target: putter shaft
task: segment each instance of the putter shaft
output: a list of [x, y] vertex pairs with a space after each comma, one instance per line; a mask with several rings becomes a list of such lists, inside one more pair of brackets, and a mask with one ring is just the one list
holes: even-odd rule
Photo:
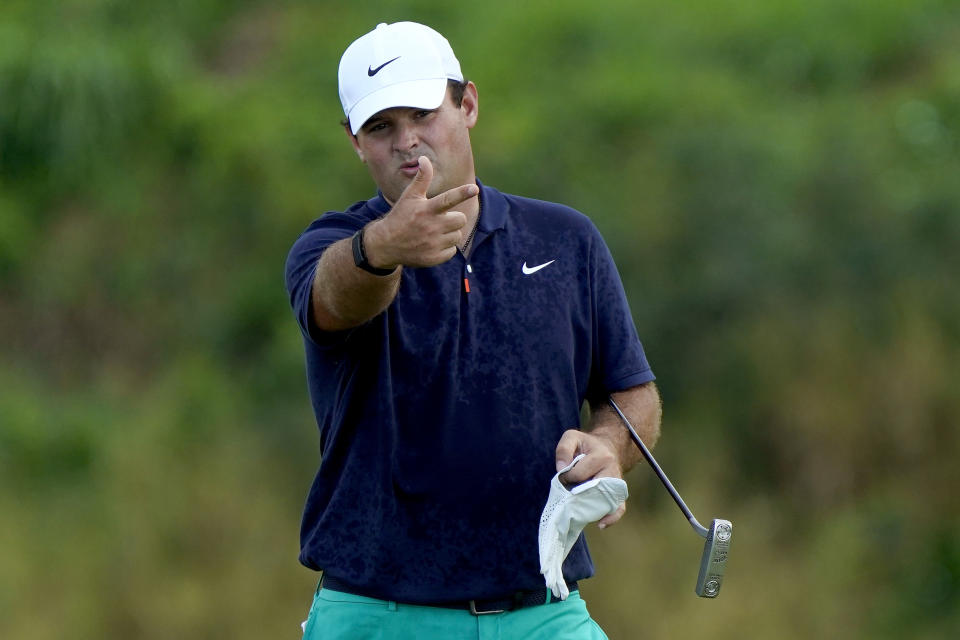
[[639, 436], [630, 422], [611, 396], [608, 400], [627, 428], [634, 441], [646, 459], [688, 520], [695, 532], [703, 538], [707, 538], [710, 532], [698, 522], [670, 481]]
[[688, 520], [696, 533], [705, 538], [705, 542], [695, 592], [699, 597], [716, 598], [722, 584], [732, 533], [732, 524], [728, 520], [714, 519], [709, 530], [698, 522], [673, 486], [616, 402], [610, 396], [609, 401], [627, 428], [635, 443]]

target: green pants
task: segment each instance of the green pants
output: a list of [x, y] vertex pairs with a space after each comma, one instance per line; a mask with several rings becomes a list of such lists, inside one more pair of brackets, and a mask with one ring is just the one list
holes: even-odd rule
[[344, 593], [323, 588], [316, 593], [304, 631], [303, 640], [607, 640], [607, 636], [590, 616], [584, 602], [575, 590], [565, 601], [523, 608], [515, 611], [475, 616], [465, 610], [409, 605]]

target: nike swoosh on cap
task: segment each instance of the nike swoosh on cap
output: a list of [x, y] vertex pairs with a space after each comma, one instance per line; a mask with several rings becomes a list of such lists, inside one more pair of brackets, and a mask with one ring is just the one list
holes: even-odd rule
[[367, 72], [369, 77], [372, 77], [378, 73], [382, 69], [389, 64], [397, 60], [400, 56], [397, 57], [382, 64], [376, 68], [369, 67]]
[[522, 270], [523, 274], [528, 275], [532, 274], [555, 262], [555, 259], [550, 261], [533, 267], [528, 267], [525, 261], [522, 266]]

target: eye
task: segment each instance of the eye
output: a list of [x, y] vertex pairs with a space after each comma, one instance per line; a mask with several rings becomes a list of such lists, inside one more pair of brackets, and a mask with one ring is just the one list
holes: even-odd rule
[[422, 119], [429, 116], [435, 112], [432, 110], [419, 110], [415, 112], [414, 117], [417, 119]]
[[385, 130], [389, 125], [384, 121], [378, 121], [371, 124], [365, 128], [366, 133], [370, 134]]

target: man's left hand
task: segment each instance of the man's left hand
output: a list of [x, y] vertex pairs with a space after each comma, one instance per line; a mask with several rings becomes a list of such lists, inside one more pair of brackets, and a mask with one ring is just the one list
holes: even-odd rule
[[[557, 445], [555, 455], [557, 471], [569, 465], [576, 455], [585, 454], [584, 458], [560, 478], [566, 485], [577, 485], [597, 477], [609, 477], [622, 478], [622, 470], [616, 445], [604, 436], [572, 429], [565, 432]], [[617, 522], [623, 515], [626, 509], [625, 502], [615, 511], [605, 516], [598, 522], [598, 526], [602, 529]]]

